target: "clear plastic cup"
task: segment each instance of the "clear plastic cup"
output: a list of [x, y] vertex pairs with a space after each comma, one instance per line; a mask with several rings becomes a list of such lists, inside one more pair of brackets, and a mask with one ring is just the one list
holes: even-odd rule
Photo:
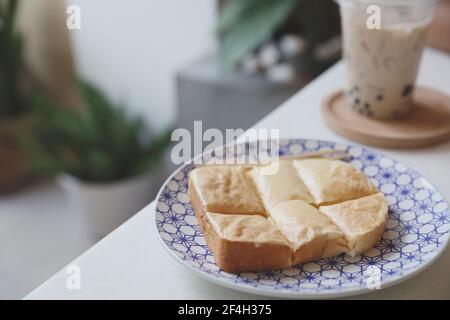
[[383, 119], [392, 119], [401, 117], [410, 112], [413, 107], [412, 94], [423, 49], [426, 30], [432, 18], [436, 1], [432, 0], [337, 0], [340, 6], [343, 34], [343, 50], [346, 67], [346, 81], [345, 92], [348, 104], [357, 112], [365, 116]]

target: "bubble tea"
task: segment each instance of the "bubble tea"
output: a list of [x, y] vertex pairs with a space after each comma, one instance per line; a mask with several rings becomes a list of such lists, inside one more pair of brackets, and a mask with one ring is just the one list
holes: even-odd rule
[[365, 116], [383, 119], [393, 119], [401, 117], [410, 112], [413, 107], [412, 94], [416, 77], [422, 54], [427, 27], [432, 17], [435, 1], [427, 0], [337, 0], [340, 5], [343, 34], [343, 48], [346, 67], [346, 82], [345, 93], [348, 104], [357, 112]]

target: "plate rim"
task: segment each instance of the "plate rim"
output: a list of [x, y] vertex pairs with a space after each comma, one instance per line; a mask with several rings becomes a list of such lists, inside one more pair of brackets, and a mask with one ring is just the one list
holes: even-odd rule
[[[390, 278], [383, 282], [380, 289], [373, 289], [357, 287], [345, 288], [341, 290], [331, 289], [327, 291], [314, 290], [301, 292], [293, 292], [270, 290], [261, 287], [257, 288], [237, 283], [229, 282], [220, 277], [212, 276], [208, 273], [192, 266], [176, 254], [164, 241], [158, 229], [156, 216], [159, 199], [166, 186], [173, 178], [176, 175], [186, 167], [193, 164], [194, 160], [202, 156], [205, 152], [194, 157], [188, 162], [179, 166], [164, 182], [159, 190], [155, 200], [155, 204], [153, 222], [155, 225], [159, 240], [161, 244], [165, 249], [176, 261], [201, 278], [221, 286], [238, 291], [266, 297], [301, 299], [331, 299], [341, 297], [347, 297], [365, 294], [373, 292], [377, 292], [404, 282], [419, 274], [427, 269], [440, 258], [443, 253], [448, 249], [450, 241], [450, 232], [447, 232], [447, 236], [445, 243], [435, 255], [429, 260], [421, 264], [414, 268], [408, 269], [397, 276]], [[371, 151], [371, 149], [364, 146], [338, 142], [327, 140], [304, 138], [280, 138], [280, 142], [285, 141], [309, 141], [360, 148], [364, 151]], [[416, 172], [432, 186], [436, 192], [440, 194], [449, 208], [450, 204], [443, 194], [428, 178], [415, 170], [399, 161], [376, 150], [371, 153], [393, 160], [407, 168]], [[253, 141], [249, 141], [249, 143], [255, 143], [263, 140], [261, 139]], [[246, 142], [237, 142], [236, 145], [244, 144]], [[218, 148], [227, 148], [226, 144]]]

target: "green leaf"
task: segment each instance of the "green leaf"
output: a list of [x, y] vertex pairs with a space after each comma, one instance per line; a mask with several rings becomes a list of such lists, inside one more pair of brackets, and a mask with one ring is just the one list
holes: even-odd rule
[[57, 170], [67, 172], [86, 181], [100, 181], [105, 182], [124, 178], [145, 172], [157, 161], [169, 143], [170, 138], [152, 135], [147, 129], [141, 118], [128, 116], [124, 107], [112, 104], [100, 90], [85, 81], [79, 80], [77, 83], [83, 104], [78, 112], [73, 112], [65, 108], [54, 104], [42, 95], [35, 94], [32, 100], [41, 123], [34, 132], [32, 144], [28, 148], [32, 153], [31, 159], [34, 168], [45, 173]]
[[23, 69], [22, 46], [22, 39], [20, 34], [15, 31], [15, 19], [19, 2], [18, 0], [4, 0], [0, 2], [0, 19], [2, 22], [2, 28], [0, 28], [0, 116], [15, 116], [25, 111], [26, 105], [26, 95], [20, 86]]
[[222, 69], [227, 72], [231, 70], [247, 53], [254, 49], [271, 36], [286, 18], [297, 3], [297, 0], [266, 0], [264, 1], [259, 1], [253, 6], [252, 10], [248, 10], [225, 34], [219, 53], [219, 59]]
[[217, 22], [216, 27], [216, 32], [221, 33], [227, 31], [231, 27], [240, 20], [247, 10], [251, 9], [257, 2], [262, 0], [227, 0], [224, 4], [220, 11]]

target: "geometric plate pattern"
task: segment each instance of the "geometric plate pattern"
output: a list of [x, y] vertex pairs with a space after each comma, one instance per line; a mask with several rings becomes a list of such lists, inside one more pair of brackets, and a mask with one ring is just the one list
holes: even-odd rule
[[[345, 150], [352, 155], [351, 163], [366, 174], [385, 196], [389, 204], [389, 216], [386, 229], [380, 242], [371, 250], [362, 255], [353, 258], [345, 255], [319, 260], [285, 269], [268, 272], [234, 274], [225, 272], [216, 266], [213, 256], [206, 243], [191, 206], [188, 195], [188, 174], [196, 165], [188, 164], [181, 167], [167, 180], [158, 194], [155, 215], [156, 226], [163, 244], [176, 259], [205, 278], [221, 285], [244, 291], [262, 295], [298, 298], [308, 298], [333, 297], [363, 293], [369, 291], [367, 281], [372, 274], [369, 270], [376, 270], [376, 274], [381, 281], [381, 288], [397, 283], [410, 277], [432, 263], [445, 248], [449, 238], [450, 222], [450, 213], [448, 204], [441, 194], [423, 177], [415, 171], [388, 157], [364, 148], [323, 141], [296, 139], [280, 140], [279, 151], [280, 155], [297, 155], [302, 153], [328, 149]], [[229, 156], [240, 157], [244, 151], [257, 147], [254, 143], [247, 143], [242, 148], [225, 148], [224, 152]]]

